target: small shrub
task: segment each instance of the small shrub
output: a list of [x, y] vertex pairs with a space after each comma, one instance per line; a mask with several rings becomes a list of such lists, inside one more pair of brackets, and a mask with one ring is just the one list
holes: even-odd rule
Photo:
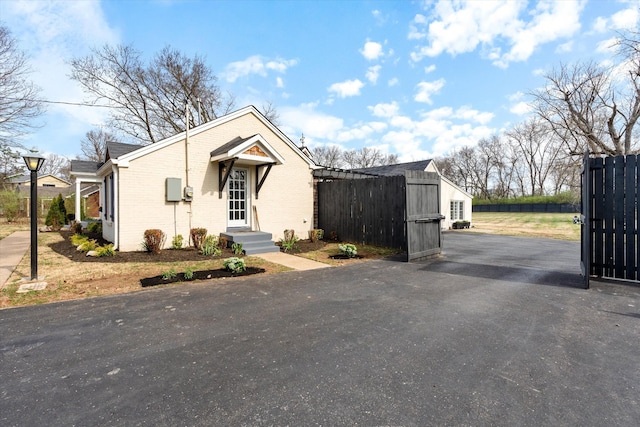
[[201, 244], [200, 253], [207, 256], [212, 255], [217, 256], [221, 254], [221, 250], [218, 246], [218, 240], [216, 236], [212, 235], [209, 235], [204, 238], [204, 240]]
[[95, 249], [96, 252], [98, 257], [108, 257], [113, 256], [115, 255], [115, 251], [112, 243], [104, 246], [100, 246], [96, 248]]
[[324, 231], [321, 229], [311, 229], [313, 230], [309, 230], [309, 239], [311, 242], [315, 242], [319, 240], [322, 240], [324, 235]]
[[228, 247], [228, 241], [226, 237], [224, 237], [220, 236], [218, 242], [219, 240], [219, 247], [223, 249]]
[[87, 231], [91, 233], [101, 234], [102, 232], [102, 223], [101, 221], [99, 222], [90, 222], [87, 227]]
[[193, 279], [194, 273], [194, 269], [189, 267], [185, 269], [184, 273], [184, 277], [186, 280], [190, 280]]
[[161, 230], [157, 229], [149, 229], [144, 232], [144, 236], [143, 247], [146, 251], [156, 254], [160, 252], [164, 245], [166, 237], [165, 233]]
[[233, 243], [231, 247], [232, 250], [235, 255], [241, 255], [243, 252], [243, 244], [239, 242], [235, 242], [237, 243]]
[[55, 231], [60, 230], [65, 223], [66, 219], [66, 209], [64, 205], [64, 200], [60, 194], [53, 199], [48, 212], [45, 220], [45, 224]]
[[14, 191], [8, 190], [4, 190], [0, 192], [0, 206], [6, 218], [7, 222], [11, 222], [15, 221], [18, 217], [20, 212], [20, 203], [18, 194]]
[[181, 234], [177, 234], [179, 235], [174, 236], [172, 240], [172, 249], [181, 249], [183, 246], [183, 241], [184, 239], [182, 235]]
[[174, 268], [171, 268], [171, 269], [162, 273], [162, 278], [165, 280], [173, 279], [177, 277], [177, 273]]
[[238, 273], [246, 270], [246, 265], [244, 259], [236, 257], [230, 257], [232, 258], [228, 258], [223, 261], [223, 266], [228, 270], [234, 273]]
[[85, 242], [88, 241], [88, 237], [82, 234], [78, 233], [72, 235], [70, 239], [71, 243], [76, 247]]
[[90, 239], [92, 240], [87, 240], [79, 245], [78, 244], [77, 250], [82, 252], [86, 252], [94, 250], [98, 247], [96, 240]]
[[284, 230], [284, 238], [280, 240], [281, 248], [286, 252], [297, 248], [298, 237], [294, 235], [296, 234], [294, 230]]
[[191, 238], [193, 243], [194, 247], [199, 250], [201, 249], [202, 242], [203, 242], [207, 234], [207, 232], [206, 228], [192, 228], [190, 231]]
[[352, 244], [347, 243], [345, 244], [340, 244], [339, 243], [338, 248], [341, 254], [345, 255], [350, 258], [355, 257], [357, 254], [357, 250], [356, 246]]
[[76, 234], [81, 234], [82, 232], [82, 223], [78, 221], [74, 222], [71, 228], [71, 231], [75, 233]]

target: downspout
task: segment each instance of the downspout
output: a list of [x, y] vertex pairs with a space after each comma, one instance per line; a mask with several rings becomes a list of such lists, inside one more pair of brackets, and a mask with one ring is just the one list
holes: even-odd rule
[[[186, 128], [185, 133], [185, 163], [186, 187], [190, 187], [189, 178], [189, 115], [189, 104], [188, 99], [185, 102]], [[191, 245], [191, 239], [192, 217], [192, 206], [191, 201], [187, 201], [188, 205], [188, 211], [189, 233], [188, 244]]]
[[114, 213], [113, 223], [114, 225], [114, 249], [119, 249], [119, 179], [118, 168], [117, 164], [112, 166], [113, 175], [113, 179], [114, 207], [113, 205]]

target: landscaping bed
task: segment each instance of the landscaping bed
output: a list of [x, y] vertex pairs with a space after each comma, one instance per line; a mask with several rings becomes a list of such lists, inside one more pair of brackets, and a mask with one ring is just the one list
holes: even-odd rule
[[139, 280], [142, 287], [146, 287], [181, 282], [187, 282], [197, 280], [206, 280], [224, 278], [246, 276], [265, 272], [264, 268], [247, 267], [243, 272], [233, 272], [225, 269], [221, 269], [198, 271], [194, 271], [189, 279], [186, 277], [186, 273], [177, 273], [169, 277], [165, 274]]

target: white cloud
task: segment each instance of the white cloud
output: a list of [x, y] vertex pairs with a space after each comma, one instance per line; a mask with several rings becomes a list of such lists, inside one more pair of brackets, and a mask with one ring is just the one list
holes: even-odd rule
[[379, 77], [380, 69], [381, 71], [381, 67], [380, 65], [377, 65], [369, 67], [366, 73], [366, 77], [372, 84], [376, 84]]
[[383, 54], [382, 46], [380, 43], [369, 41], [367, 41], [364, 46], [359, 52], [369, 61], [379, 59]]
[[279, 128], [284, 132], [291, 137], [304, 133], [305, 138], [310, 138], [317, 141], [335, 141], [337, 135], [344, 130], [344, 123], [342, 119], [316, 111], [315, 108], [317, 104], [306, 104], [295, 107], [285, 107], [279, 109], [280, 120], [282, 124]]
[[[80, 57], [89, 53], [91, 47], [120, 43], [119, 31], [109, 25], [99, 2], [93, 1], [73, 2], [63, 1], [31, 2], [2, 2], [1, 6], [3, 23], [8, 26], [20, 49], [28, 55], [30, 68], [34, 71], [29, 77], [42, 89], [41, 97], [50, 101], [83, 102], [84, 94], [76, 82], [68, 78], [71, 71], [68, 61], [75, 57]], [[43, 120], [47, 122], [44, 128], [30, 137], [36, 139], [41, 148], [59, 152], [64, 151], [75, 151], [78, 141], [58, 141], [58, 135], [65, 135], [68, 139], [70, 133], [81, 135], [92, 127], [102, 125], [107, 119], [107, 109], [54, 104], [48, 104]], [[42, 134], [50, 135], [43, 139]]]
[[433, 103], [432, 98], [431, 100], [432, 95], [436, 94], [444, 87], [445, 83], [445, 79], [442, 78], [435, 81], [429, 82], [422, 82], [418, 83], [417, 87], [418, 91], [414, 98], [415, 101], [419, 102], [423, 102], [429, 104]]
[[390, 88], [391, 87], [395, 86], [399, 84], [399, 79], [395, 77], [389, 80], [387, 84]]
[[276, 80], [276, 86], [279, 88], [284, 88], [284, 83], [282, 78], [281, 77], [277, 77]]
[[616, 48], [616, 43], [618, 42], [618, 38], [617, 37], [613, 37], [606, 40], [600, 41], [597, 45], [595, 51], [598, 53], [610, 54], [609, 55], [615, 54]]
[[640, 14], [637, 3], [631, 5], [628, 9], [620, 11], [611, 16], [611, 20], [612, 28], [616, 30], [637, 30]]
[[556, 49], [556, 53], [564, 53], [571, 52], [573, 48], [573, 41], [568, 41], [570, 42], [563, 43], [558, 45]]
[[511, 107], [509, 111], [514, 114], [519, 115], [525, 115], [529, 114], [532, 110], [532, 108], [530, 104], [526, 102], [518, 102]]
[[337, 83], [332, 84], [328, 89], [329, 92], [334, 92], [339, 98], [343, 98], [360, 95], [360, 90], [365, 84], [358, 79], [353, 80], [348, 80], [343, 82]]
[[398, 115], [399, 111], [399, 107], [396, 101], [389, 103], [381, 103], [374, 106], [369, 106], [367, 107], [371, 112], [373, 116], [377, 117], [386, 118], [390, 118]]
[[482, 46], [481, 54], [492, 61], [497, 67], [506, 68], [510, 62], [523, 61], [529, 58], [536, 48], [542, 44], [573, 35], [580, 28], [579, 15], [585, 4], [584, 0], [549, 2], [541, 2], [525, 16], [520, 17], [526, 9], [527, 2], [506, 0], [496, 1], [467, 1], [453, 2], [441, 0], [434, 5], [432, 17], [426, 18], [422, 15], [416, 15], [412, 23], [409, 38], [418, 40], [427, 39], [426, 45], [411, 53], [412, 60], [418, 61], [425, 57], [435, 57], [443, 53], [454, 55], [471, 52]]
[[239, 78], [254, 74], [264, 77], [268, 75], [268, 71], [273, 71], [279, 73], [285, 73], [288, 68], [297, 65], [298, 61], [295, 59], [283, 59], [279, 58], [274, 60], [270, 60], [260, 55], [253, 55], [241, 61], [232, 62], [226, 66], [224, 71], [221, 73], [228, 83], [234, 83]]
[[431, 73], [436, 70], [436, 66], [435, 63], [424, 68], [425, 75]]

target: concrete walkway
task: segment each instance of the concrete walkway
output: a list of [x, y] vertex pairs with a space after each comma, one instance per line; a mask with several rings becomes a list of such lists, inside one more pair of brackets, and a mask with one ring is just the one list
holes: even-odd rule
[[281, 252], [270, 252], [272, 253], [255, 254], [254, 256], [261, 258], [267, 261], [285, 266], [297, 270], [310, 270], [330, 267], [330, 265], [311, 260], [301, 257], [288, 254]]
[[30, 246], [30, 231], [16, 231], [5, 238], [0, 240], [0, 289], [2, 289], [11, 275], [26, 253]]

